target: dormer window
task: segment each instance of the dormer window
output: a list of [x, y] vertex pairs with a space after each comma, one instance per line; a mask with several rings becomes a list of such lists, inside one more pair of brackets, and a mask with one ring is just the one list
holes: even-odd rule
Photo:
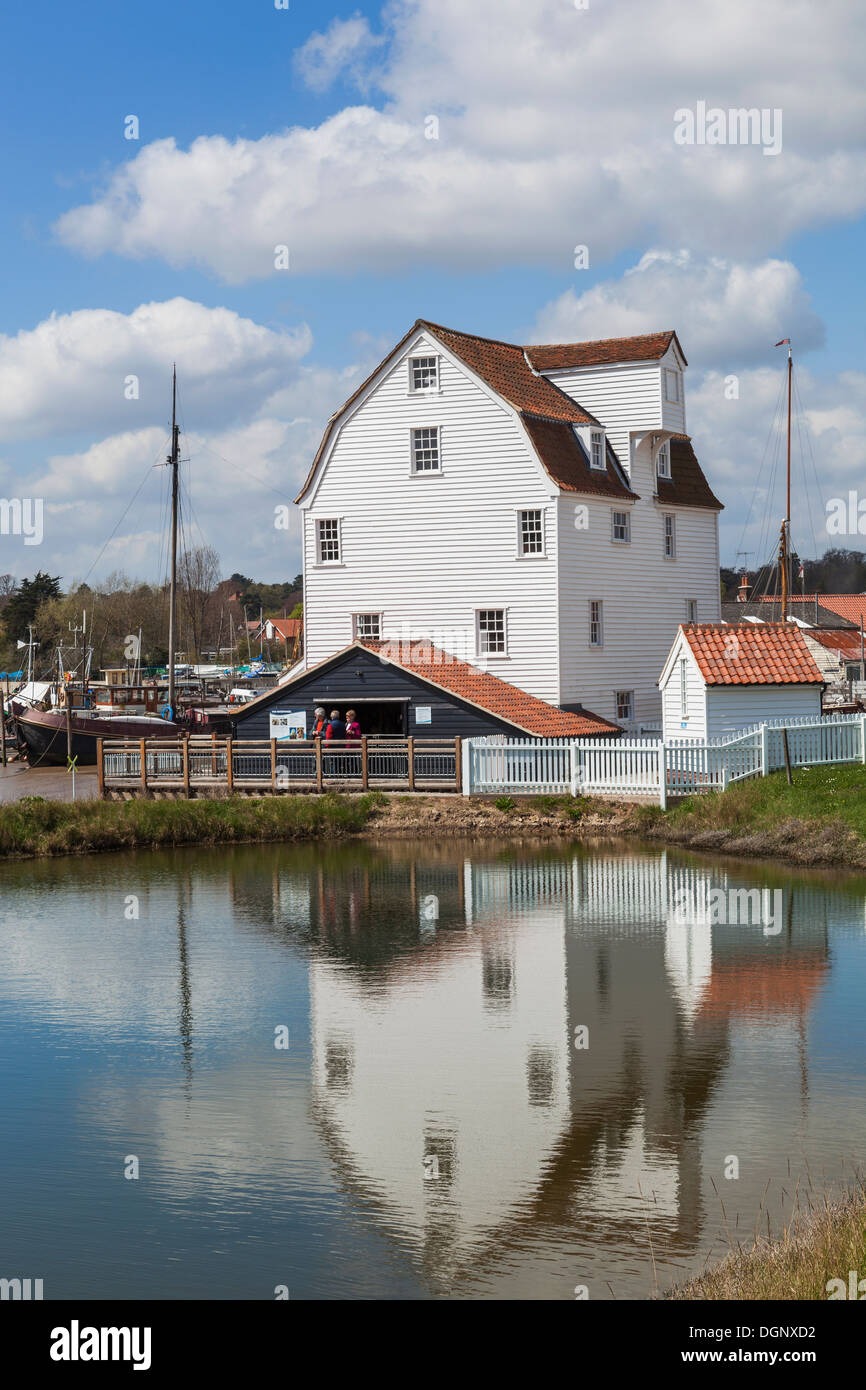
[[593, 429], [590, 433], [590, 460], [592, 469], [605, 470], [604, 444], [604, 436], [603, 431]]
[[664, 369], [665, 401], [672, 403], [680, 403], [682, 398], [681, 374], [678, 370]]
[[410, 392], [414, 394], [437, 391], [439, 387], [438, 369], [439, 359], [435, 356], [422, 356], [409, 358]]
[[670, 447], [669, 442], [665, 442], [660, 448], [657, 455], [657, 473], [660, 478], [671, 479]]

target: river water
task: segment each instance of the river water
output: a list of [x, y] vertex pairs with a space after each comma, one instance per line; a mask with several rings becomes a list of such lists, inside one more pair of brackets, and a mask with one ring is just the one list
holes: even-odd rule
[[592, 1298], [643, 1298], [768, 1229], [850, 1177], [866, 1151], [866, 881], [631, 847], [511, 847], [489, 844], [352, 842], [333, 847], [271, 846], [25, 862], [0, 867], [0, 1263], [0, 1277], [43, 1278], [45, 1298], [273, 1298], [278, 1287], [303, 1298], [571, 1298], [584, 1285]]

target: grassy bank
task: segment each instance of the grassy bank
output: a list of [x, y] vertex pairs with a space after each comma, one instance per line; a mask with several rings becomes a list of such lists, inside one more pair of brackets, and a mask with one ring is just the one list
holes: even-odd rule
[[742, 781], [722, 793], [691, 798], [665, 812], [653, 807], [635, 808], [623, 829], [666, 841], [719, 852], [778, 857], [805, 864], [843, 864], [866, 869], [866, 766], [858, 764], [795, 769], [793, 785], [788, 787], [783, 773]]
[[33, 797], [0, 806], [0, 858], [24, 855], [53, 855], [122, 849], [329, 838], [359, 833], [394, 838], [483, 837], [488, 840], [542, 837], [579, 838], [626, 835], [712, 852], [781, 859], [804, 865], [839, 865], [866, 870], [866, 767], [845, 765], [796, 771], [792, 788], [781, 774], [739, 782], [723, 793], [692, 798], [663, 812], [661, 808], [580, 796], [498, 797], [467, 800], [459, 796], [389, 794], [258, 797], [229, 796], [214, 800], [134, 800], [126, 802], [85, 801], [73, 804]]
[[0, 858], [88, 853], [112, 850], [197, 845], [333, 838], [362, 830], [383, 798], [376, 792], [366, 796], [347, 798], [336, 795], [263, 798], [228, 797], [220, 800], [167, 801], [135, 800], [124, 802], [81, 801], [73, 804], [31, 797], [0, 807]]
[[[850, 1297], [849, 1271], [857, 1271], [857, 1281], [866, 1278], [866, 1194], [861, 1190], [847, 1200], [822, 1207], [796, 1221], [780, 1241], [760, 1243], [750, 1250], [733, 1252], [716, 1268], [672, 1290], [667, 1296], [676, 1300], [827, 1300], [832, 1295]], [[830, 1280], [843, 1280], [844, 1296], [837, 1284], [828, 1290]]]

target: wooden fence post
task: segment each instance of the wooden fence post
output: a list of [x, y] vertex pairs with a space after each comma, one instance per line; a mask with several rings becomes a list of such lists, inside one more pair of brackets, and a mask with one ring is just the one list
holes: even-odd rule
[[184, 794], [187, 800], [190, 796], [190, 755], [189, 734], [184, 736], [182, 744], [182, 761]]
[[415, 786], [414, 747], [414, 739], [411, 735], [407, 740], [408, 783], [409, 790], [414, 792]]
[[361, 739], [361, 767], [362, 789], [364, 791], [368, 790], [369, 782], [368, 743], [367, 736], [363, 735]]
[[233, 788], [233, 741], [231, 737], [227, 737], [226, 742], [227, 770], [227, 788], [230, 793]]
[[458, 736], [454, 739], [455, 745], [455, 790], [458, 794], [462, 793], [462, 738]]
[[141, 763], [141, 790], [146, 793], [147, 791], [147, 739], [143, 738], [139, 744], [139, 756]]
[[316, 788], [318, 793], [323, 792], [323, 773], [322, 750], [322, 743], [321, 738], [316, 740]]
[[277, 756], [277, 741], [275, 738], [271, 740], [271, 788], [272, 792], [276, 792]]
[[786, 777], [788, 785], [792, 785], [792, 780], [791, 764], [788, 739], [788, 728], [782, 728], [782, 737], [784, 757], [786, 773]]
[[101, 801], [105, 797], [104, 774], [104, 743], [102, 738], [97, 738], [97, 779], [98, 797]]

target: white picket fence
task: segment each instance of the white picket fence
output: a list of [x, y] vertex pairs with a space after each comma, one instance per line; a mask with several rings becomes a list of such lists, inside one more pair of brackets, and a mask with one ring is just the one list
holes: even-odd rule
[[657, 799], [663, 808], [669, 797], [724, 790], [732, 782], [765, 774], [784, 767], [784, 733], [786, 729], [791, 767], [848, 762], [866, 762], [866, 714], [855, 714], [822, 719], [774, 720], [726, 737], [701, 743], [690, 739], [550, 740], [478, 738], [463, 741], [463, 794], [587, 794]]

